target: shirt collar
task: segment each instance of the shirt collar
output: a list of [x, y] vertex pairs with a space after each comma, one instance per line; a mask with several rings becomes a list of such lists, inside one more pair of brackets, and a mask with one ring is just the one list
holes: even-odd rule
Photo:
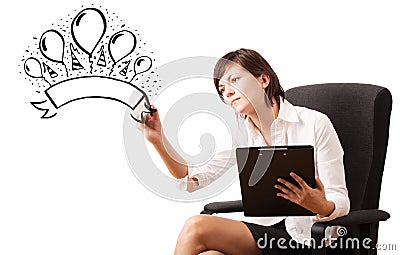
[[289, 101], [285, 99], [284, 101], [282, 97], [280, 97], [280, 107], [277, 119], [281, 119], [288, 122], [299, 122], [299, 120], [296, 109], [294, 107]]
[[[299, 118], [297, 112], [295, 108], [289, 101], [285, 99], [284, 102], [282, 97], [280, 97], [280, 109], [278, 114], [277, 119], [281, 119], [287, 122], [292, 122], [294, 123], [299, 122]], [[253, 122], [248, 118], [244, 121], [248, 129], [252, 134], [256, 131], [256, 127], [255, 127]]]

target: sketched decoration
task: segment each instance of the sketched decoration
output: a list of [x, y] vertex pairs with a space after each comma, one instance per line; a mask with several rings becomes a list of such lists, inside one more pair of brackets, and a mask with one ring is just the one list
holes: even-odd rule
[[31, 57], [26, 60], [24, 64], [24, 69], [27, 75], [33, 78], [41, 78], [43, 77], [41, 65], [39, 61], [35, 58]]
[[39, 44], [39, 48], [42, 54], [48, 59], [55, 62], [61, 63], [63, 62], [64, 48], [65, 44], [63, 36], [57, 31], [55, 30], [49, 30], [42, 34]]
[[[145, 122], [144, 114], [154, 112], [157, 110], [151, 109], [148, 97], [145, 92], [136, 86], [130, 83], [109, 77], [93, 76], [86, 77], [83, 77], [68, 79], [48, 88], [45, 92], [47, 96], [46, 100], [39, 102], [30, 102], [34, 107], [45, 112], [42, 118], [51, 118], [55, 116], [52, 112], [56, 109], [75, 101], [92, 98], [112, 100], [123, 104], [131, 110], [133, 119], [141, 123]], [[130, 104], [128, 100], [133, 100], [135, 103]]]
[[152, 61], [150, 57], [146, 56], [142, 56], [138, 58], [137, 58], [134, 64], [134, 70], [135, 74], [131, 80], [131, 81], [139, 74], [143, 73], [147, 71], [151, 68], [152, 64]]
[[78, 13], [78, 14], [73, 20], [71, 30], [73, 39], [77, 46], [87, 54], [91, 56], [94, 50], [101, 40], [105, 33], [106, 29], [106, 20], [104, 14], [99, 10], [95, 8], [87, 8]]
[[110, 39], [109, 46], [108, 44], [109, 48], [110, 55], [112, 59], [115, 63], [124, 58], [130, 54], [135, 50], [136, 44], [136, 36], [131, 32], [127, 30], [123, 30], [114, 34]]
[[[132, 119], [141, 123], [145, 121], [144, 114], [156, 111], [150, 107], [149, 96], [145, 93], [155, 91], [156, 96], [159, 88], [156, 83], [160, 81], [157, 75], [140, 82], [136, 77], [135, 84], [130, 81], [132, 77], [149, 71], [154, 60], [148, 55], [153, 53], [142, 48], [146, 43], [136, 36], [140, 35], [129, 28], [117, 17], [110, 15], [110, 11], [103, 12], [93, 6], [75, 11], [75, 14], [66, 19], [60, 19], [61, 24], [54, 24], [38, 38], [33, 36], [36, 41], [33, 48], [25, 50], [25, 56], [21, 59], [26, 78], [36, 87], [35, 91], [42, 97], [36, 97], [31, 104], [37, 109], [45, 113], [41, 117], [46, 119], [54, 117], [62, 106], [80, 100], [92, 98], [112, 100], [123, 104], [130, 109]], [[127, 102], [130, 95], [135, 95], [136, 102], [131, 104]]]

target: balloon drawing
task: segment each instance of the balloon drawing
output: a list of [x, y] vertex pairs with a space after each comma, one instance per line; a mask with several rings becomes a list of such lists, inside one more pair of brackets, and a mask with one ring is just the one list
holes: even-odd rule
[[[41, 80], [30, 80], [32, 84], [40, 86], [35, 90], [43, 97], [38, 101], [30, 103], [37, 109], [44, 112], [42, 118], [52, 118], [62, 106], [76, 101], [91, 98], [112, 100], [123, 104], [131, 110], [132, 118], [136, 121], [144, 123], [145, 119], [145, 113], [152, 113], [156, 110], [151, 108], [148, 96], [144, 90], [146, 83], [149, 91], [155, 90], [155, 83], [159, 81], [148, 79], [137, 84], [129, 82], [130, 78], [149, 71], [152, 65], [152, 59], [148, 56], [141, 56], [140, 51], [132, 54], [135, 50], [142, 48], [136, 45], [142, 41], [137, 39], [135, 34], [123, 25], [112, 24], [107, 28], [106, 16], [112, 21], [118, 20], [110, 17], [110, 12], [106, 12], [107, 16], [97, 8], [84, 8], [76, 15], [72, 15], [67, 23], [45, 31], [41, 36], [37, 46], [35, 46], [37, 52], [26, 50], [29, 55], [22, 58], [24, 71], [31, 78], [41, 78]], [[47, 82], [49, 86], [43, 86], [42, 82]], [[55, 65], [60, 62], [64, 67]], [[70, 76], [68, 70], [74, 71]], [[113, 73], [114, 67], [119, 69]], [[131, 97], [134, 102], [128, 102]], [[38, 53], [43, 56], [34, 55]]]
[[152, 61], [150, 57], [146, 56], [142, 56], [138, 58], [137, 58], [134, 64], [134, 70], [135, 74], [131, 80], [131, 81], [139, 74], [143, 73], [147, 71], [151, 68], [152, 64]]
[[106, 29], [106, 20], [104, 14], [99, 10], [95, 8], [88, 8], [81, 11], [73, 20], [71, 30], [73, 39], [77, 46], [87, 54], [91, 56], [94, 50], [101, 40], [105, 33]]
[[136, 38], [135, 36], [132, 32], [125, 30], [118, 32], [111, 37], [109, 44], [109, 49], [110, 55], [112, 59], [115, 63], [124, 58], [133, 52], [136, 46]]
[[49, 30], [44, 33], [43, 34], [40, 40], [39, 44], [39, 48], [42, 54], [48, 59], [55, 62], [61, 63], [63, 62], [64, 48], [65, 44], [64, 39], [60, 33], [58, 31], [54, 30]]
[[24, 64], [24, 69], [26, 73], [26, 74], [33, 78], [41, 78], [43, 77], [42, 72], [41, 65], [39, 61], [35, 58], [31, 57], [26, 60]]

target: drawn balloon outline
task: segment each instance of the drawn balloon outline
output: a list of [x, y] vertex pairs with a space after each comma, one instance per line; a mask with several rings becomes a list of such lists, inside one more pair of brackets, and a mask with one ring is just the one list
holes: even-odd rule
[[91, 57], [95, 49], [100, 42], [104, 35], [106, 31], [107, 25], [106, 19], [103, 13], [99, 10], [95, 8], [86, 8], [80, 12], [76, 15], [72, 22], [71, 30], [71, 34], [73, 39], [75, 43], [80, 49]]
[[108, 49], [110, 54], [110, 56], [114, 63], [116, 63], [122, 59], [129, 55], [135, 50], [137, 42], [136, 36], [130, 31], [126, 30], [123, 30], [116, 33], [112, 36], [111, 37], [108, 45]]
[[26, 59], [24, 63], [24, 67], [25, 73], [29, 76], [33, 78], [43, 78], [42, 68], [40, 62], [35, 58], [31, 57], [27, 59]]
[[[146, 72], [151, 69], [152, 64], [152, 60], [150, 57], [146, 56], [141, 56], [136, 59], [134, 63], [134, 75], [130, 81], [131, 81], [138, 75], [142, 73]], [[143, 63], [144, 61], [144, 65]]]
[[52, 29], [43, 33], [40, 40], [39, 44], [39, 48], [43, 56], [52, 61], [59, 63], [63, 63], [63, 61], [65, 42], [63, 36], [56, 30]]

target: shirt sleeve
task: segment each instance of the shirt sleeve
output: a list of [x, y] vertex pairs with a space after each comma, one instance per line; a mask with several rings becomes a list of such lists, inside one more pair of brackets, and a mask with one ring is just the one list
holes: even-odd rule
[[341, 216], [347, 215], [350, 209], [350, 202], [346, 185], [343, 158], [344, 153], [336, 132], [329, 118], [325, 115], [322, 115], [316, 122], [315, 130], [316, 148], [316, 161], [317, 173], [324, 186], [327, 200], [333, 201], [335, 205], [335, 209], [330, 215], [326, 216], [317, 215], [315, 221], [329, 221]]
[[238, 121], [230, 127], [229, 137], [227, 139], [228, 143], [219, 144], [216, 152], [209, 161], [201, 165], [194, 165], [188, 162], [188, 175], [181, 179], [178, 179], [178, 189], [192, 192], [202, 188], [210, 184], [232, 168], [237, 166], [236, 157], [236, 148], [242, 146], [248, 146], [248, 131], [247, 127], [243, 121]]
[[192, 192], [208, 185], [214, 181], [222, 175], [231, 168], [236, 165], [236, 157], [234, 149], [230, 150], [222, 150], [216, 153], [206, 164], [197, 166], [192, 165], [188, 161], [188, 174], [186, 178], [182, 180], [187, 184], [183, 186], [188, 192]]

